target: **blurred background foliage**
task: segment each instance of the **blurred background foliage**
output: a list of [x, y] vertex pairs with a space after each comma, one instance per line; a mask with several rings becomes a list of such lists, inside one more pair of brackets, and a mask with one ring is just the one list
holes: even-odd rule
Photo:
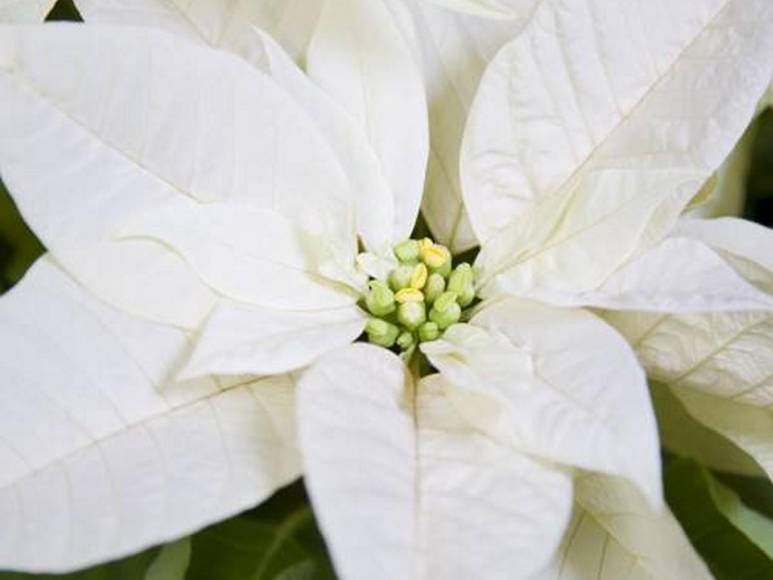
[[[122, 560], [72, 574], [60, 576], [0, 572], [0, 580], [16, 580], [65, 578], [71, 580], [250, 580], [332, 580], [335, 576], [302, 483], [298, 482], [278, 492], [260, 507], [208, 528], [188, 538], [166, 546], [154, 548]], [[766, 479], [714, 473], [689, 460], [665, 454], [664, 459], [664, 477], [667, 500], [692, 542], [709, 565], [718, 580], [773, 580], [773, 487]], [[773, 109], [768, 109], [758, 119], [747, 179], [744, 217], [773, 228]], [[43, 246], [25, 224], [0, 180], [0, 294], [9, 289], [44, 250]], [[78, 20], [79, 16], [70, 0], [59, 0], [48, 20]]]

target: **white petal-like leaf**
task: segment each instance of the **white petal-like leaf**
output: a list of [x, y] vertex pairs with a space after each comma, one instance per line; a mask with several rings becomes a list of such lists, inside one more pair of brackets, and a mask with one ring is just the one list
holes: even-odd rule
[[717, 432], [703, 425], [691, 416], [669, 388], [655, 382], [650, 382], [650, 389], [657, 416], [661, 445], [673, 454], [694, 459], [700, 464], [715, 470], [755, 477], [765, 476], [758, 463], [747, 454]]
[[366, 320], [364, 313], [354, 305], [334, 310], [302, 311], [280, 311], [241, 304], [224, 300], [217, 307], [202, 329], [191, 359], [181, 375], [187, 378], [216, 374], [221, 375], [270, 375], [291, 371], [307, 365], [319, 356], [327, 352], [349, 344], [362, 333]]
[[[532, 291], [546, 294], [552, 291], [579, 293], [595, 290], [621, 265], [642, 250], [643, 240], [656, 239], [649, 231], [651, 224], [658, 231], [657, 242], [671, 223], [671, 211], [681, 208], [680, 203], [664, 203], [668, 211], [663, 211], [663, 198], [653, 195], [641, 195], [636, 187], [646, 184], [648, 193], [666, 191], [674, 178], [674, 172], [643, 175], [634, 180], [622, 170], [611, 169], [589, 175], [587, 186], [569, 195], [554, 195], [535, 205], [529, 206], [504, 229], [485, 242], [476, 261], [482, 293], [487, 297], [499, 290], [493, 283], [494, 277], [500, 287], [518, 288], [522, 292]], [[682, 177], [689, 182], [689, 174]]]
[[751, 162], [751, 156], [758, 133], [759, 124], [753, 122], [722, 164], [716, 171], [704, 184], [700, 191], [694, 196], [685, 212], [687, 216], [709, 218], [723, 216], [737, 216], [743, 213], [746, 196], [746, 184]]
[[675, 312], [695, 312], [761, 309], [773, 310], [773, 297], [757, 289], [740, 275], [724, 257], [702, 242], [682, 237], [669, 237], [631, 260], [609, 276], [598, 288], [584, 292], [576, 292], [568, 283], [572, 277], [564, 279], [564, 271], [557, 268], [511, 272], [498, 277], [484, 293], [493, 294], [500, 291], [564, 306], [592, 306], [601, 308]]
[[[624, 335], [636, 350], [640, 360], [652, 378], [675, 389], [690, 388], [742, 403], [764, 407], [773, 405], [773, 313], [754, 309], [747, 308], [734, 312], [700, 312], [692, 314], [672, 314], [673, 308], [660, 313], [628, 312], [607, 312], [603, 316]], [[734, 217], [714, 220], [685, 220], [679, 224], [676, 235], [710, 245], [738, 272], [761, 289], [773, 290], [773, 263], [769, 250], [773, 245], [773, 233], [767, 228]], [[702, 283], [713, 292], [722, 282], [721, 277], [707, 276]], [[705, 291], [695, 288], [696, 293]]]
[[[773, 400], [773, 317], [769, 311], [748, 311], [684, 314], [626, 312], [610, 312], [603, 314], [630, 342], [651, 377], [671, 389], [684, 405], [687, 412], [701, 423], [726, 437], [736, 446], [752, 457], [769, 475], [773, 476], [773, 415], [770, 411]], [[740, 220], [728, 219], [717, 220], [690, 220], [679, 224], [678, 233], [713, 245], [738, 272], [761, 289], [773, 290], [773, 276], [769, 254], [771, 230]]]
[[299, 394], [299, 424], [308, 488], [339, 573], [344, 580], [366, 578], [466, 579], [478, 575], [494, 579], [523, 578], [546, 563], [559, 541], [571, 507], [571, 481], [566, 474], [541, 464], [487, 438], [465, 423], [444, 396], [439, 377], [423, 380], [416, 391], [400, 359], [385, 350], [367, 345], [355, 345], [320, 358], [302, 377]]
[[681, 400], [690, 415], [705, 425], [724, 436], [754, 459], [767, 474], [773, 481], [773, 412], [770, 407], [761, 407], [749, 405], [710, 395], [691, 389], [675, 389], [671, 391]]
[[0, 23], [35, 23], [43, 21], [55, 4], [57, 0], [0, 0]]
[[308, 51], [307, 71], [313, 79], [350, 113], [363, 130], [381, 162], [382, 173], [389, 184], [395, 201], [394, 239], [407, 238], [413, 229], [418, 212], [424, 184], [428, 151], [427, 105], [419, 71], [390, 12], [381, 0], [326, 0]]
[[655, 507], [661, 502], [659, 449], [656, 426], [643, 372], [625, 341], [605, 323], [587, 311], [555, 309], [541, 304], [508, 299], [486, 307], [466, 325], [456, 325], [447, 330], [442, 340], [422, 344], [422, 348], [433, 364], [457, 388], [450, 391], [457, 401], [459, 410], [481, 429], [525, 452], [582, 468], [626, 477], [637, 484]]
[[650, 313], [606, 313], [604, 318], [623, 334], [635, 349], [639, 359], [651, 378], [676, 389], [687, 388], [746, 404], [764, 407], [773, 406], [773, 314], [767, 312], [745, 311], [724, 313], [705, 313], [674, 315]]
[[[392, 225], [394, 221], [394, 208], [390, 190], [382, 175], [379, 161], [368, 143], [364, 133], [351, 116], [308, 78], [270, 35], [258, 30], [258, 26], [267, 26], [269, 31], [275, 29], [281, 19], [286, 17], [284, 10], [265, 1], [255, 2], [238, 1], [227, 15], [229, 5], [225, 2], [208, 3], [203, 8], [197, 4], [182, 4], [167, 0], [136, 0], [114, 4], [101, 1], [80, 0], [79, 6], [87, 22], [114, 24], [131, 24], [155, 27], [179, 34], [193, 41], [202, 41], [215, 47], [224, 48], [241, 56], [270, 76], [304, 108], [327, 139], [342, 167], [346, 171], [358, 200], [358, 228], [368, 247], [374, 250], [382, 250], [392, 242]], [[214, 34], [207, 28], [224, 19], [228, 21], [227, 32]], [[310, 2], [306, 9], [309, 13], [318, 12], [322, 1]], [[300, 12], [295, 8], [287, 8], [287, 12]], [[316, 15], [309, 21], [316, 22]]]
[[[323, 275], [326, 262], [337, 263], [335, 240], [329, 241], [323, 236], [312, 236], [279, 213], [246, 205], [224, 203], [202, 204], [180, 196], [174, 203], [156, 206], [140, 214], [128, 217], [126, 223], [119, 225], [116, 235], [127, 237], [146, 237], [163, 242], [182, 256], [207, 284], [227, 297], [249, 304], [280, 309], [313, 310], [346, 306], [356, 301], [356, 296], [344, 287], [337, 287]], [[350, 253], [350, 266], [354, 268], [354, 249]], [[325, 243], [331, 243], [331, 249], [324, 248]]]
[[449, 389], [440, 374], [424, 378], [419, 384], [417, 393], [418, 451], [422, 544], [426, 552], [423, 570], [427, 580], [442, 578], [463, 580], [475, 577], [506, 580], [526, 577], [545, 563], [555, 551], [567, 524], [571, 508], [572, 483], [569, 475], [500, 444], [485, 436], [464, 420], [446, 394]]
[[[141, 211], [184, 195], [209, 201], [233, 200], [296, 215], [329, 216], [346, 235], [350, 235], [351, 201], [347, 180], [310, 119], [267, 77], [237, 58], [149, 30], [58, 25], [29, 29], [5, 29], [0, 59], [0, 172], [24, 215], [46, 245], [66, 267], [104, 299], [131, 311], [182, 326], [195, 327], [212, 306], [213, 297], [178, 257], [157, 243], [142, 241], [117, 243], [111, 238], [117, 221], [129, 211]], [[77, 68], [79, 75], [61, 73]]]
[[64, 571], [119, 557], [186, 534], [254, 505], [299, 475], [299, 459], [294, 447], [294, 383], [286, 376], [228, 384], [210, 378], [175, 385], [168, 382], [190, 348], [186, 333], [132, 318], [102, 305], [47, 259], [40, 260], [20, 283], [0, 300], [1, 405], [0, 440], [0, 568], [36, 571]]
[[773, 418], [770, 409], [773, 404], [773, 366], [773, 318], [769, 312], [745, 312], [678, 315], [639, 313], [606, 313], [605, 318], [622, 332], [637, 351], [638, 356], [652, 378], [664, 384], [680, 399], [689, 414], [702, 424], [725, 436], [753, 459], [773, 478]]
[[659, 513], [649, 509], [637, 490], [622, 480], [587, 475], [577, 479], [575, 514], [560, 552], [550, 567], [530, 580], [658, 580], [669, 578], [684, 580], [711, 580], [712, 576], [692, 546], [674, 517], [667, 508]]
[[478, 245], [463, 204], [459, 173], [459, 155], [466, 118], [484, 69], [500, 47], [515, 36], [525, 23], [525, 18], [537, 0], [519, 0], [508, 4], [508, 10], [520, 17], [506, 20], [475, 17], [437, 7], [425, 1], [413, 1], [405, 3], [413, 18], [415, 34], [406, 36], [415, 40], [414, 51], [421, 66], [427, 93], [430, 125], [430, 151], [422, 210], [435, 239], [444, 244], [455, 254]]
[[323, 0], [207, 0], [203, 1], [171, 0], [75, 0], [76, 6], [87, 23], [115, 24], [156, 27], [195, 39], [199, 39], [213, 46], [233, 51], [253, 62], [254, 36], [251, 29], [254, 25], [266, 31], [274, 38], [297, 60], [301, 59], [309, 42], [321, 8]]
[[370, 145], [363, 130], [343, 108], [320, 89], [303, 73], [268, 35], [256, 32], [260, 35], [267, 60], [267, 73], [307, 111], [325, 137], [349, 179], [356, 199], [357, 228], [368, 249], [375, 252], [384, 252], [401, 239], [394, 238], [395, 208], [396, 201], [382, 173], [380, 162]]
[[461, 12], [481, 17], [500, 19], [513, 19], [518, 17], [519, 13], [505, 3], [500, 2], [496, 0], [420, 0], [436, 4], [444, 8]]
[[736, 218], [728, 217], [709, 220], [693, 219], [680, 220], [673, 234], [700, 241], [721, 252], [739, 273], [753, 283], [773, 294], [773, 251], [773, 230], [753, 222]]
[[299, 384], [298, 401], [299, 440], [304, 460], [305, 483], [311, 496], [316, 517], [330, 547], [337, 573], [343, 580], [413, 578], [416, 570], [416, 443], [411, 380], [401, 360], [382, 348], [369, 345], [355, 344], [322, 357], [304, 373]]
[[[484, 242], [533, 205], [553, 196], [583, 198], [583, 206], [597, 203], [606, 208], [603, 221], [589, 226], [606, 240], [613, 231], [616, 242], [600, 255], [590, 249], [582, 262], [587, 269], [614, 268], [632, 250], [631, 240], [650, 242], [663, 236], [683, 207], [728, 154], [745, 129], [770, 79], [770, 56], [773, 52], [773, 7], [765, 0], [703, 0], [680, 4], [665, 12], [662, 5], [644, 0], [623, 3], [609, 0], [570, 3], [546, 0], [539, 5], [524, 31], [500, 52], [485, 73], [467, 125], [462, 154], [462, 181], [466, 204], [477, 236]], [[564, 225], [549, 243], [558, 255], [570, 245], [579, 243], [577, 229]], [[632, 204], [641, 204], [636, 220], [629, 212]]]
[[[156, 28], [180, 35], [192, 41], [207, 41], [205, 31], [200, 27], [200, 23], [192, 20], [193, 13], [187, 13], [179, 3], [173, 0], [73, 0], [74, 4], [84, 21], [89, 24], [97, 24], [138, 26]], [[211, 16], [217, 16], [216, 12], [225, 8], [225, 2], [208, 2]], [[223, 21], [215, 17], [212, 26], [219, 26]]]

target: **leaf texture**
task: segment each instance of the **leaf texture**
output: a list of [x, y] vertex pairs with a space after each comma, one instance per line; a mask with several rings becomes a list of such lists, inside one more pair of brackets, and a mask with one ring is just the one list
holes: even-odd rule
[[355, 120], [362, 129], [381, 163], [381, 169], [395, 199], [395, 221], [393, 225], [393, 239], [401, 240], [410, 236], [416, 222], [424, 184], [428, 151], [427, 105], [419, 70], [392, 15], [382, 0], [327, 0], [324, 5], [307, 54], [307, 71], [311, 78], [340, 104]]
[[577, 478], [575, 513], [558, 557], [543, 573], [534, 576], [532, 580], [658, 580], [677, 577], [681, 580], [711, 580], [712, 576], [693, 548], [676, 520], [667, 508], [660, 513], [649, 510], [636, 489], [621, 480], [587, 475]]
[[298, 369], [311, 363], [320, 355], [351, 343], [363, 332], [366, 320], [365, 314], [355, 305], [336, 309], [303, 312], [293, 311], [279, 311], [241, 304], [231, 301], [225, 301], [220, 303], [203, 327], [194, 351], [181, 376], [189, 378], [214, 374], [223, 375], [235, 375], [246, 374], [265, 375], [276, 374]]
[[190, 347], [186, 333], [131, 318], [99, 303], [45, 257], [0, 302], [0, 346], [3, 381], [0, 390], [4, 418], [0, 427], [0, 568], [61, 572], [124, 556], [149, 546], [174, 539], [254, 505], [299, 475], [299, 459], [294, 447], [294, 383], [288, 376], [224, 382], [210, 377], [176, 385], [168, 380]]
[[78, 9], [87, 23], [114, 24], [157, 27], [195, 39], [200, 39], [213, 46], [233, 51], [251, 61], [255, 46], [250, 40], [252, 27], [258, 27], [267, 32], [281, 44], [296, 62], [302, 60], [317, 21], [323, 0], [192, 0], [75, 0]]
[[[483, 266], [500, 273], [518, 267], [514, 275], [528, 279], [529, 274], [570, 264], [572, 283], [582, 290], [596, 285], [640, 249], [662, 239], [686, 204], [732, 149], [751, 119], [759, 98], [769, 83], [773, 19], [771, 6], [765, 1], [712, 0], [684, 3], [666, 15], [660, 5], [649, 2], [622, 3], [603, 0], [568, 3], [548, 0], [539, 5], [523, 33], [501, 50], [485, 74], [468, 122], [462, 151], [462, 181], [466, 204], [478, 237], [485, 242]], [[617, 243], [603, 245], [612, 236]]]
[[628, 478], [641, 489], [653, 506], [661, 505], [659, 454], [656, 427], [644, 375], [628, 345], [605, 323], [587, 311], [556, 309], [536, 303], [509, 299], [484, 307], [470, 322], [449, 327], [442, 339], [421, 345], [422, 350], [455, 388], [451, 391], [461, 412], [480, 429], [505, 444], [538, 457], [565, 464]]
[[56, 0], [0, 0], [0, 23], [11, 23], [15, 24], [24, 23], [37, 23], [42, 22], [51, 10], [56, 2]]
[[522, 28], [530, 11], [538, 0], [519, 0], [502, 7], [510, 17], [503, 19], [485, 18], [432, 5], [437, 3], [422, 1], [405, 3], [412, 16], [413, 31], [404, 33], [412, 42], [417, 60], [421, 65], [429, 108], [430, 136], [430, 150], [422, 211], [435, 239], [448, 247], [455, 254], [478, 245], [463, 203], [459, 171], [460, 151], [465, 122], [481, 77], [485, 68], [501, 46], [514, 37]]
[[489, 578], [524, 578], [546, 562], [557, 545], [571, 508], [571, 484], [568, 476], [483, 436], [464, 421], [446, 397], [440, 376], [425, 378], [415, 391], [399, 358], [382, 349], [366, 345], [355, 345], [320, 358], [302, 377], [299, 393], [299, 424], [308, 486], [322, 530], [331, 548], [338, 573], [344, 580], [360, 578], [469, 578], [480, 573]]
[[[344, 237], [353, 235], [352, 199], [346, 178], [308, 116], [267, 77], [237, 58], [150, 30], [74, 25], [49, 25], [35, 29], [6, 30], [0, 56], [0, 171], [25, 218], [60, 262], [93, 291], [117, 306], [152, 319], [190, 328], [197, 326], [212, 307], [215, 297], [179, 257], [155, 241], [115, 241], [117, 223], [130, 212], [141, 212], [182, 197], [210, 203], [227, 201], [274, 209], [293, 217], [315, 215], [318, 223], [330, 215]], [[78, 70], [78, 74], [62, 74], [61, 70]]]

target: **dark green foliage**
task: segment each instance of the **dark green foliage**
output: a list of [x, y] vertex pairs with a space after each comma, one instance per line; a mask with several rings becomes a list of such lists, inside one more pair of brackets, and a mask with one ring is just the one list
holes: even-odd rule
[[747, 186], [747, 199], [744, 217], [773, 228], [773, 108], [768, 108], [758, 119], [758, 131], [752, 155]]
[[44, 250], [43, 246], [22, 220], [13, 202], [0, 181], [0, 294], [18, 281], [27, 269]]
[[[681, 459], [668, 462], [665, 473], [666, 493], [667, 501], [690, 540], [710, 567], [717, 580], [770, 580], [773, 576], [773, 562], [761, 546], [773, 544], [773, 537], [769, 533], [759, 532], [750, 524], [746, 534], [733, 523], [732, 518], [748, 521], [759, 515], [749, 512], [734, 493], [717, 481], [708, 470], [689, 460]], [[773, 523], [768, 520], [768, 529]]]

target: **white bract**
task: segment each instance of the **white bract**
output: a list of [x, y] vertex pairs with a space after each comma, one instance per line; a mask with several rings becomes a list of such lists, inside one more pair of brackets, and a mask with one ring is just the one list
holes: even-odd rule
[[27, 22], [33, 23], [42, 21], [51, 10], [57, 0], [0, 0], [0, 22], [20, 23]]
[[481, 76], [486, 66], [502, 46], [517, 35], [528, 21], [528, 16], [538, 3], [534, 0], [431, 0], [402, 2], [411, 15], [403, 21], [403, 32], [413, 50], [414, 57], [420, 64], [426, 87], [430, 118], [430, 153], [424, 199], [422, 204], [423, 214], [434, 236], [456, 253], [472, 248], [478, 244], [463, 203], [459, 171], [459, 155], [465, 123]]
[[[539, 2], [520, 34], [493, 62], [474, 108], [463, 155], [467, 205], [484, 248], [477, 263], [483, 303], [469, 321], [422, 345], [440, 374], [419, 379], [395, 354], [374, 345], [349, 344], [364, 329], [368, 277], [382, 281], [399, 267], [391, 248], [410, 234], [418, 209], [429, 145], [424, 91], [411, 51], [412, 6], [393, 0], [329, 0], [299, 11], [297, 3], [128, 0], [121, 4], [79, 1], [85, 20], [113, 24], [130, 15], [142, 29], [101, 25], [3, 29], [0, 33], [0, 170], [22, 212], [52, 253], [0, 305], [33, 329], [28, 356], [1, 363], [17, 377], [0, 390], [5, 399], [24, 389], [50, 402], [65, 436], [39, 428], [38, 405], [24, 399], [3, 432], [3, 459], [12, 465], [0, 502], [14, 517], [0, 518], [0, 566], [59, 571], [114, 557], [184, 534], [253, 504], [300, 472], [289, 413], [295, 399], [303, 473], [339, 574], [346, 578], [527, 578], [543, 574], [563, 540], [572, 512], [572, 476], [578, 470], [600, 473], [598, 488], [621, 489], [618, 503], [604, 503], [589, 484], [574, 509], [594, 514], [596, 528], [573, 527], [573, 538], [605, 532], [631, 560], [646, 550], [650, 575], [673, 566], [687, 579], [707, 577], [661, 504], [657, 433], [643, 374], [628, 344], [598, 316], [577, 306], [671, 309], [689, 295], [688, 310], [770, 308], [770, 298], [696, 235], [664, 237], [691, 196], [726, 155], [748, 121], [769, 68], [770, 15], [763, 3], [698, 2], [675, 11], [648, 46], [626, 51], [635, 21], [615, 1], [592, 2], [610, 28], [595, 28], [582, 3]], [[48, 292], [86, 305], [65, 318], [17, 315], [14, 297], [36, 304], [36, 271], [52, 272]], [[175, 412], [157, 402], [170, 395], [183, 414], [239, 395], [251, 402], [212, 409], [211, 431], [164, 432]], [[642, 71], [612, 91], [623, 109], [602, 106], [595, 91], [604, 66]], [[389, 335], [386, 292], [372, 303], [368, 334], [376, 344], [403, 343]], [[510, 22], [507, 2], [442, 1], [442, 5]], [[407, 259], [413, 270], [399, 305], [431, 303], [417, 260]], [[86, 479], [119, 470], [115, 485], [85, 502], [75, 473]], [[273, 31], [308, 68], [307, 78], [257, 25]], [[551, 167], [540, 157], [559, 125], [567, 130]], [[133, 327], [133, 333], [88, 321], [97, 308]], [[49, 535], [39, 533], [52, 501], [68, 506]], [[677, 247], [685, 252], [671, 277], [657, 277]], [[632, 548], [637, 541], [661, 532], [675, 541]], [[614, 526], [628, 501], [637, 504], [630, 525]], [[410, 331], [420, 318], [412, 305], [397, 321]], [[729, 37], [736, 49], [719, 60], [718, 37]], [[41, 363], [49, 349], [61, 354], [60, 370]], [[61, 373], [89, 377], [65, 388], [56, 379]], [[33, 337], [52, 333], [65, 332], [52, 348]], [[79, 406], [81, 385], [89, 384], [95, 401]], [[638, 12], [656, 21], [656, 8], [637, 1]], [[295, 21], [304, 24], [277, 32], [268, 22]], [[534, 184], [521, 191], [523, 171], [536, 172]], [[166, 336], [163, 350], [144, 336]], [[647, 132], [655, 118], [665, 120], [661, 131]], [[561, 52], [576, 59], [558, 67]], [[420, 264], [433, 269], [432, 252]], [[462, 292], [444, 302], [460, 305]]]
[[[652, 379], [675, 395], [689, 417], [727, 438], [720, 455], [716, 445], [704, 440], [703, 444], [682, 451], [707, 457], [708, 462], [726, 470], [748, 473], [764, 472], [773, 480], [773, 377], [773, 314], [768, 310], [747, 310], [731, 312], [609, 312], [604, 315], [635, 347], [639, 357]], [[723, 218], [715, 220], [684, 220], [677, 227], [678, 234], [707, 243], [721, 254], [751, 283], [773, 294], [773, 235], [769, 229], [736, 218]], [[672, 440], [678, 447], [685, 434], [680, 431]], [[680, 403], [670, 400], [672, 406]]]
[[635, 489], [621, 480], [585, 474], [575, 479], [575, 506], [572, 520], [559, 552], [549, 566], [528, 580], [572, 580], [599, 579], [654, 580], [675, 578], [711, 580], [712, 575], [694, 551], [689, 541], [668, 509], [656, 515], [651, 512]]

